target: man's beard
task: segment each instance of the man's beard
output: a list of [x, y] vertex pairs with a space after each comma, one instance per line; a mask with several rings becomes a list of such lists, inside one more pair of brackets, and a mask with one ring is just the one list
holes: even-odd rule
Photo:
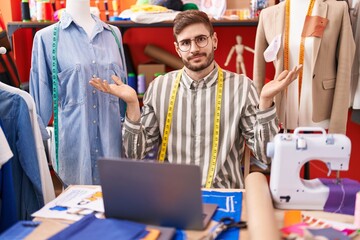
[[190, 69], [192, 71], [196, 72], [201, 71], [205, 69], [209, 66], [210, 66], [214, 59], [214, 52], [211, 52], [206, 58], [206, 62], [200, 65], [194, 65], [190, 63], [191, 58], [201, 55], [199, 56], [206, 56], [206, 53], [200, 53], [191, 57], [190, 57], [186, 60], [182, 58], [182, 60], [186, 68]]

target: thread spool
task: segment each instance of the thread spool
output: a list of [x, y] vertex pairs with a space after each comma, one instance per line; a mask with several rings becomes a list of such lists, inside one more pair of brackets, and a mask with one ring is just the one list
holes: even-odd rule
[[21, 11], [22, 21], [25, 22], [30, 21], [31, 19], [30, 12], [29, 1], [27, 0], [22, 0], [21, 5]]
[[140, 74], [137, 76], [138, 82], [137, 80], [137, 85], [138, 95], [142, 95], [144, 94], [146, 90], [146, 85], [145, 76], [144, 74]]
[[164, 73], [159, 72], [155, 72], [157, 73], [154, 73], [154, 79], [158, 77], [159, 76], [164, 75]]
[[50, 1], [49, 2], [45, 2], [43, 3], [44, 5], [44, 17], [43, 17], [45, 21], [51, 21], [52, 19], [52, 5]]
[[137, 90], [137, 84], [136, 77], [134, 73], [129, 73], [128, 76], [128, 85], [134, 89], [136, 92]]
[[118, 5], [117, 0], [112, 0], [112, 6], [113, 14], [111, 15], [116, 16], [118, 15]]
[[44, 12], [44, 4], [43, 2], [38, 0], [36, 3], [36, 17], [37, 21], [41, 21], [40, 22], [44, 20], [43, 14]]
[[356, 197], [355, 205], [354, 218], [354, 224], [357, 229], [360, 229], [360, 192], [357, 192]]

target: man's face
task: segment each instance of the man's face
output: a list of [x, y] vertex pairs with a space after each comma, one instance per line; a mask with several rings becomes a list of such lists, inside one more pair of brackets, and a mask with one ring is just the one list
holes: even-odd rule
[[187, 68], [193, 71], [201, 71], [207, 68], [214, 60], [214, 50], [217, 46], [217, 41], [216, 32], [211, 37], [209, 31], [203, 23], [197, 23], [184, 28], [183, 30], [177, 37], [177, 42], [174, 43], [177, 52], [181, 58], [186, 68]]

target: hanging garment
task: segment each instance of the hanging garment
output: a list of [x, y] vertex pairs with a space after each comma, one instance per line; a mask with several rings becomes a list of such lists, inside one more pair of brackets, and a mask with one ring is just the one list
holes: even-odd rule
[[[328, 22], [320, 36], [310, 36], [305, 39], [311, 38], [313, 42], [313, 51], [304, 51], [312, 56], [304, 60], [310, 59], [311, 63], [309, 69], [302, 69], [309, 72], [310, 79], [303, 79], [304, 84], [309, 82], [311, 88], [310, 95], [312, 98], [307, 109], [311, 107], [311, 111], [299, 112], [299, 116], [311, 116], [311, 122], [317, 123], [325, 120], [329, 120], [328, 129], [330, 133], [345, 133], [347, 120], [350, 95], [350, 88], [351, 68], [353, 60], [355, 45], [352, 33], [347, 4], [345, 1], [315, 0], [313, 11], [311, 16], [318, 20], [315, 25], [310, 26], [323, 27], [322, 18]], [[285, 19], [286, 11], [285, 6], [286, 0], [274, 6], [269, 7], [261, 11], [256, 35], [254, 65], [254, 83], [259, 93], [265, 83], [265, 77], [266, 63], [264, 57], [264, 53], [267, 48], [280, 43], [279, 51], [275, 52], [273, 61], [276, 70], [274, 78], [280, 74], [284, 69], [284, 47]], [[284, 90], [275, 97], [277, 112], [281, 122], [284, 123], [286, 114], [285, 110], [285, 106], [288, 102], [285, 96]], [[290, 54], [293, 49], [289, 48]], [[288, 94], [289, 98], [294, 96]], [[295, 0], [290, 0], [290, 3]], [[304, 124], [299, 123], [300, 126]]]
[[[99, 77], [113, 83], [111, 76], [116, 75], [126, 81], [126, 68], [123, 62], [124, 56], [118, 47], [109, 25], [108, 25], [93, 15], [96, 24], [90, 39], [84, 30], [74, 22], [70, 15], [64, 12], [59, 23], [57, 54], [58, 76], [57, 80], [58, 96], [58, 136], [59, 152], [58, 161], [53, 162], [54, 169], [58, 172], [61, 179], [67, 184], [99, 184], [97, 165], [97, 160], [99, 156], [120, 157], [122, 145], [120, 106], [118, 98], [109, 94], [98, 91], [89, 84], [89, 80], [93, 77]], [[51, 68], [52, 62], [53, 30], [57, 24], [39, 30], [34, 37], [32, 56], [32, 65], [30, 75], [30, 92], [35, 101], [37, 111], [41, 119], [40, 123], [44, 129], [51, 118], [53, 109]], [[122, 39], [118, 28], [112, 27], [119, 39]]]
[[22, 97], [25, 101], [28, 107], [30, 116], [31, 126], [33, 130], [35, 141], [37, 157], [39, 162], [40, 174], [43, 195], [45, 204], [49, 202], [55, 198], [55, 194], [53, 182], [50, 174], [48, 162], [39, 126], [37, 118], [37, 115], [34, 101], [30, 94], [22, 90], [5, 84], [0, 82], [0, 88], [11, 93], [17, 94]]
[[13, 179], [12, 180], [15, 194], [16, 214], [18, 220], [31, 220], [31, 214], [44, 206], [44, 198], [43, 198], [41, 182], [35, 142], [28, 110], [26, 103], [21, 96], [0, 89], [0, 120], [9, 145], [14, 155], [8, 162], [11, 162]]

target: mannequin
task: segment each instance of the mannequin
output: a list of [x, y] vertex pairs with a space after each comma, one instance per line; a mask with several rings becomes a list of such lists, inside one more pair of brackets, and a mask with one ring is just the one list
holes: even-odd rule
[[88, 0], [67, 0], [66, 3], [66, 11], [73, 19], [78, 25], [82, 27], [89, 37], [90, 37], [92, 32], [95, 25], [95, 22], [90, 13], [90, 1]]
[[242, 38], [239, 34], [238, 36], [237, 34], [236, 39], [237, 44], [232, 47], [228, 55], [225, 63], [224, 66], [228, 66], [230, 60], [234, 52], [236, 52], [237, 56], [236, 57], [236, 72], [239, 73], [240, 73], [240, 69], [242, 74], [246, 75], [246, 70], [244, 62], [243, 54], [244, 50], [247, 50], [253, 53], [255, 53], [254, 49], [251, 48], [242, 44]]
[[[303, 65], [302, 77], [294, 81], [287, 90], [278, 94], [275, 99], [278, 115], [283, 129], [294, 129], [299, 126], [316, 126], [328, 129], [330, 133], [345, 133], [348, 111], [350, 92], [350, 77], [355, 47], [351, 29], [347, 5], [345, 1], [315, 0], [309, 17], [305, 17], [310, 8], [310, 0], [287, 0], [274, 6], [265, 9], [261, 12], [256, 36], [254, 66], [254, 82], [259, 93], [265, 82], [265, 69], [266, 61], [274, 63], [276, 76], [285, 69], [290, 69], [299, 64]], [[300, 64], [300, 49], [302, 35], [304, 40], [303, 62]], [[286, 16], [289, 20], [288, 40], [286, 42]], [[291, 5], [287, 15], [286, 11], [286, 4]], [[289, 43], [287, 49], [285, 43]], [[288, 53], [288, 58], [284, 57]]]
[[[94, 15], [90, 14], [90, 0], [68, 0], [66, 9], [63, 13], [59, 22], [42, 29], [35, 33], [32, 52], [32, 64], [30, 74], [30, 93], [34, 99], [41, 127], [43, 131], [47, 125], [53, 125], [49, 121], [53, 113], [53, 108], [52, 104], [57, 95], [58, 111], [56, 115], [58, 119], [58, 159], [53, 152], [52, 160], [54, 168], [65, 185], [76, 184], [99, 184], [97, 160], [101, 156], [114, 157], [121, 157], [121, 148], [117, 147], [122, 145], [121, 124], [121, 118], [120, 111], [125, 110], [120, 107], [118, 99], [96, 90], [88, 83], [91, 78], [99, 77], [112, 82], [111, 75], [117, 75], [126, 81], [127, 75], [121, 35], [118, 28], [107, 24]], [[57, 43], [55, 70], [52, 63], [54, 43]], [[55, 98], [52, 93], [54, 83], [57, 88]], [[58, 39], [54, 38], [54, 29], [58, 29]], [[52, 79], [52, 71], [57, 71], [57, 78]], [[119, 45], [115, 39], [119, 39]], [[53, 150], [55, 142], [53, 139]]]
[[352, 114], [352, 120], [356, 123], [360, 124], [360, 0], [353, 0], [349, 2], [351, 8], [350, 15], [351, 19], [352, 27], [356, 45], [356, 49], [354, 62], [352, 70], [351, 97]]

